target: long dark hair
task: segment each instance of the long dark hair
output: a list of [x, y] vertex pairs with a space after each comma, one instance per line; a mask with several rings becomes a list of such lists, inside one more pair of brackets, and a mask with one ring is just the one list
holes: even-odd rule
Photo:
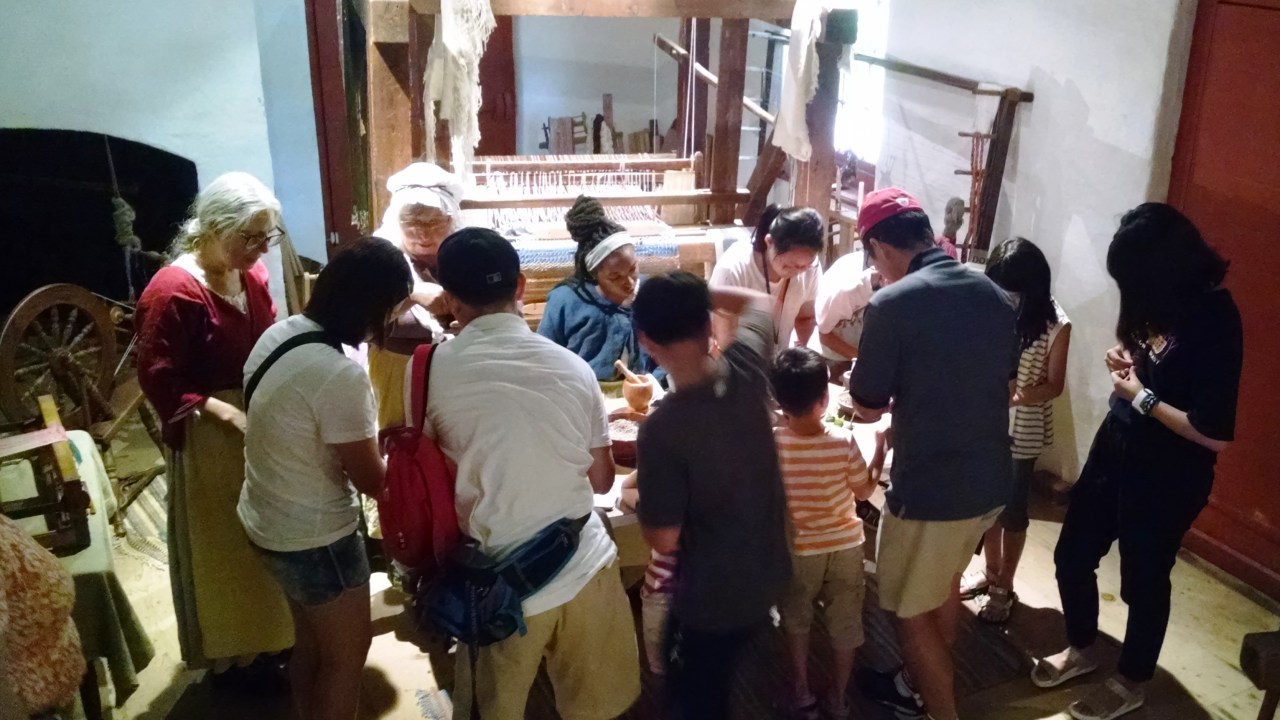
[[401, 250], [385, 239], [368, 235], [353, 242], [331, 259], [319, 275], [304, 315], [317, 323], [333, 338], [347, 345], [356, 346], [372, 335], [375, 344], [382, 344], [389, 315], [412, 291], [413, 281], [408, 264]]
[[753, 249], [760, 254], [766, 251], [766, 235], [772, 238], [775, 250], [779, 255], [798, 247], [810, 249], [820, 253], [823, 249], [825, 236], [823, 220], [819, 213], [811, 208], [792, 207], [783, 209], [771, 203], [762, 214], [752, 237]]
[[1006, 291], [1019, 294], [1021, 299], [1016, 326], [1023, 350], [1028, 348], [1059, 320], [1051, 295], [1051, 273], [1049, 265], [1043, 253], [1035, 244], [1024, 238], [1014, 237], [1001, 243], [991, 251], [986, 264], [986, 274], [989, 278]]
[[1120, 310], [1116, 333], [1121, 343], [1132, 351], [1151, 336], [1171, 331], [1203, 294], [1219, 286], [1225, 278], [1229, 263], [1207, 244], [1196, 226], [1178, 210], [1164, 203], [1143, 203], [1124, 215], [1110, 245], [1107, 257], [1107, 271], [1116, 280], [1120, 293]]
[[594, 283], [595, 279], [586, 266], [586, 256], [604, 240], [615, 233], [624, 232], [625, 228], [619, 224], [608, 219], [603, 206], [597, 199], [583, 195], [578, 197], [574, 204], [565, 215], [565, 222], [570, 235], [577, 244], [574, 259], [575, 270], [573, 279], [577, 284]]

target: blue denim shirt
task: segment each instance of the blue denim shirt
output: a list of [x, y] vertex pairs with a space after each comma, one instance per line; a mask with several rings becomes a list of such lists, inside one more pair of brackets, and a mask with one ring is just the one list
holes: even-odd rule
[[654, 365], [640, 347], [632, 322], [631, 309], [614, 304], [603, 297], [597, 285], [571, 280], [556, 287], [550, 292], [538, 330], [539, 334], [570, 350], [582, 358], [591, 366], [599, 381], [613, 381], [621, 378], [613, 364], [622, 358], [630, 370], [637, 373], [647, 373], [654, 370]]

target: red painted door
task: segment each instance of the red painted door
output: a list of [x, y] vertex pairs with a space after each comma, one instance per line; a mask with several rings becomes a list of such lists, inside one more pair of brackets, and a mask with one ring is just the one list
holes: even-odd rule
[[516, 84], [514, 62], [513, 25], [511, 16], [497, 16], [497, 25], [489, 39], [479, 65], [482, 105], [478, 118], [482, 138], [476, 152], [477, 156], [516, 155]]
[[1280, 443], [1276, 439], [1280, 423], [1280, 248], [1280, 74], [1280, 0], [1199, 0], [1169, 199], [1197, 224], [1207, 239], [1232, 262], [1227, 283], [1243, 313], [1245, 356], [1237, 419], [1237, 440], [1220, 456], [1213, 496], [1187, 540], [1188, 547], [1270, 595], [1280, 599]]

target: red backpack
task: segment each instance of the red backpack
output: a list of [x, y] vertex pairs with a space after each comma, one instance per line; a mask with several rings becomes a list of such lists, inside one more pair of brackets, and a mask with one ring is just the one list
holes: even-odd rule
[[434, 440], [423, 434], [427, 401], [430, 366], [435, 345], [425, 344], [415, 349], [412, 366], [410, 425], [389, 431], [384, 439], [387, 456], [386, 478], [378, 503], [385, 552], [390, 558], [418, 573], [440, 567], [460, 538], [455, 506], [455, 469]]

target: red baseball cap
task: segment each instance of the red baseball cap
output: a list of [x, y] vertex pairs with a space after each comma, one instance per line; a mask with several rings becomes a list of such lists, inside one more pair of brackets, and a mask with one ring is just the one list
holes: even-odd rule
[[868, 231], [883, 221], [909, 211], [920, 211], [924, 209], [915, 198], [905, 191], [896, 187], [889, 187], [875, 190], [865, 196], [858, 215], [857, 232], [860, 237], [866, 238]]

